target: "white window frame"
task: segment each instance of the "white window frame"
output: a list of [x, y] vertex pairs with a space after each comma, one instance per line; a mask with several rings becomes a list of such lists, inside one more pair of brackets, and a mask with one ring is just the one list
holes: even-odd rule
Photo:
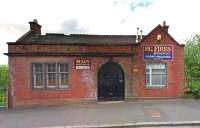
[[[147, 82], [147, 78], [146, 79], [146, 86], [149, 87], [165, 87], [167, 84], [167, 68], [165, 63], [146, 63], [146, 68], [145, 73], [146, 71], [146, 77], [148, 77], [149, 77], [149, 85]], [[165, 75], [164, 73], [165, 77], [165, 84], [157, 85], [153, 85], [152, 82], [152, 77], [153, 73], [152, 70], [155, 69], [164, 69], [165, 71]], [[159, 67], [159, 66], [163, 66], [165, 67], [155, 68], [156, 66]], [[147, 73], [147, 68], [149, 71], [148, 75]]]
[[[69, 83], [66, 85], [62, 85], [61, 82], [61, 74], [67, 74], [68, 80], [69, 82], [69, 64], [67, 63], [59, 63], [58, 66], [59, 64], [58, 69], [59, 83], [59, 88], [68, 88], [69, 87]], [[61, 69], [60, 66], [62, 64], [67, 65], [68, 69], [68, 71], [64, 72], [59, 69]]]
[[[70, 64], [68, 63], [57, 63], [52, 62], [50, 63], [32, 63], [31, 66], [31, 78], [32, 76], [31, 85], [32, 89], [68, 89], [69, 87], [69, 83], [66, 85], [61, 85], [61, 74], [63, 73], [67, 74], [68, 82], [70, 81]], [[49, 85], [49, 77], [47, 76], [51, 73], [55, 73], [56, 81], [55, 85]], [[42, 74], [42, 85], [40, 86], [36, 85], [36, 75], [38, 74]], [[50, 64], [55, 64], [56, 68], [55, 66], [55, 72], [49, 72], [48, 69], [48, 65]], [[63, 72], [60, 70], [60, 64], [66, 64], [68, 69], [67, 71]], [[41, 64], [42, 66], [42, 72], [36, 72], [36, 66], [37, 64]]]
[[[33, 88], [39, 89], [44, 88], [45, 84], [44, 85], [45, 81], [44, 77], [44, 65], [42, 63], [33, 63], [32, 66], [32, 70], [33, 74], [32, 72], [33, 76]], [[40, 86], [36, 85], [36, 78], [37, 74], [42, 74], [42, 78], [43, 84]], [[43, 71], [41, 72], [36, 72], [35, 68], [36, 70], [36, 66], [37, 64], [41, 64], [42, 65], [42, 69]]]
[[[46, 73], [45, 71], [46, 75], [46, 87], [49, 88], [56, 88], [57, 86], [57, 64], [55, 63], [47, 63], [46, 66]], [[56, 84], [54, 85], [49, 85], [49, 74], [55, 74], [55, 78], [56, 76], [55, 81], [56, 79]], [[53, 64], [55, 65], [55, 72], [49, 72], [48, 69], [48, 65], [50, 65]]]

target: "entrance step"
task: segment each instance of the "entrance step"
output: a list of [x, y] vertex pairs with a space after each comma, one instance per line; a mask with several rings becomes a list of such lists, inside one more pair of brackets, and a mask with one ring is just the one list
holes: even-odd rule
[[100, 101], [102, 102], [98, 102], [98, 104], [110, 104], [123, 103], [125, 101]]

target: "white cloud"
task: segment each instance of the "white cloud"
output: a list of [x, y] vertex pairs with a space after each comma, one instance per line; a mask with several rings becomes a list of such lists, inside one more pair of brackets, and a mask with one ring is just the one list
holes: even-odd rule
[[169, 31], [172, 36], [177, 40], [182, 43], [185, 39], [189, 37], [193, 34], [198, 33], [200, 29], [200, 19], [198, 16], [200, 1], [196, 0], [182, 0], [184, 1], [176, 0], [58, 0], [60, 1], [54, 0], [19, 0], [15, 1], [11, 0], [5, 0], [1, 1], [0, 10], [0, 36], [1, 34], [0, 43], [0, 63], [7, 63], [6, 56], [1, 55], [3, 52], [7, 52], [7, 47], [5, 42], [15, 41], [22, 35], [29, 30], [29, 21], [36, 18], [42, 26], [43, 33], [57, 32], [61, 32], [61, 27], [65, 21], [75, 20], [74, 31], [64, 29], [62, 30], [63, 32], [72, 33], [80, 31], [82, 32], [94, 34], [136, 34], [136, 28], [139, 27], [144, 30], [144, 34], [146, 34], [150, 31], [156, 26], [164, 20], [166, 20], [168, 25], [170, 25]]
[[85, 33], [87, 30], [82, 27], [78, 24], [78, 21], [74, 19], [72, 19], [64, 21], [61, 25], [61, 29], [60, 32], [65, 33], [77, 33], [78, 34]]

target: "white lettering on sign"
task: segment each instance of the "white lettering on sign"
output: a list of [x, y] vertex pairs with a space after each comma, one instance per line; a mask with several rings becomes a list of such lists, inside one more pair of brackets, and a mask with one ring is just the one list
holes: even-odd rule
[[79, 70], [80, 69], [91, 69], [91, 60], [89, 59], [76, 59], [75, 62], [75, 69]]
[[76, 66], [76, 69], [90, 69], [90, 66]]
[[168, 60], [172, 60], [173, 58], [173, 46], [169, 45], [146, 45], [148, 46], [144, 46], [144, 59], [159, 59]]

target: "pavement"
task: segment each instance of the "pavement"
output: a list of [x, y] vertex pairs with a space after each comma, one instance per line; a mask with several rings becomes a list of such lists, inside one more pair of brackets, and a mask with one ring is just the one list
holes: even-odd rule
[[151, 128], [156, 127], [169, 128], [173, 127], [188, 128], [190, 127], [195, 128], [200, 127], [200, 100], [186, 99], [172, 99], [168, 100], [138, 100], [119, 102], [102, 102], [73, 104], [69, 104], [58, 106], [54, 106], [31, 108], [24, 108], [8, 110], [0, 110], [0, 128], [97, 128], [95, 127], [101, 128], [110, 127], [119, 128], [123, 128], [127, 127], [130, 128], [141, 127], [139, 128], [147, 127]]

